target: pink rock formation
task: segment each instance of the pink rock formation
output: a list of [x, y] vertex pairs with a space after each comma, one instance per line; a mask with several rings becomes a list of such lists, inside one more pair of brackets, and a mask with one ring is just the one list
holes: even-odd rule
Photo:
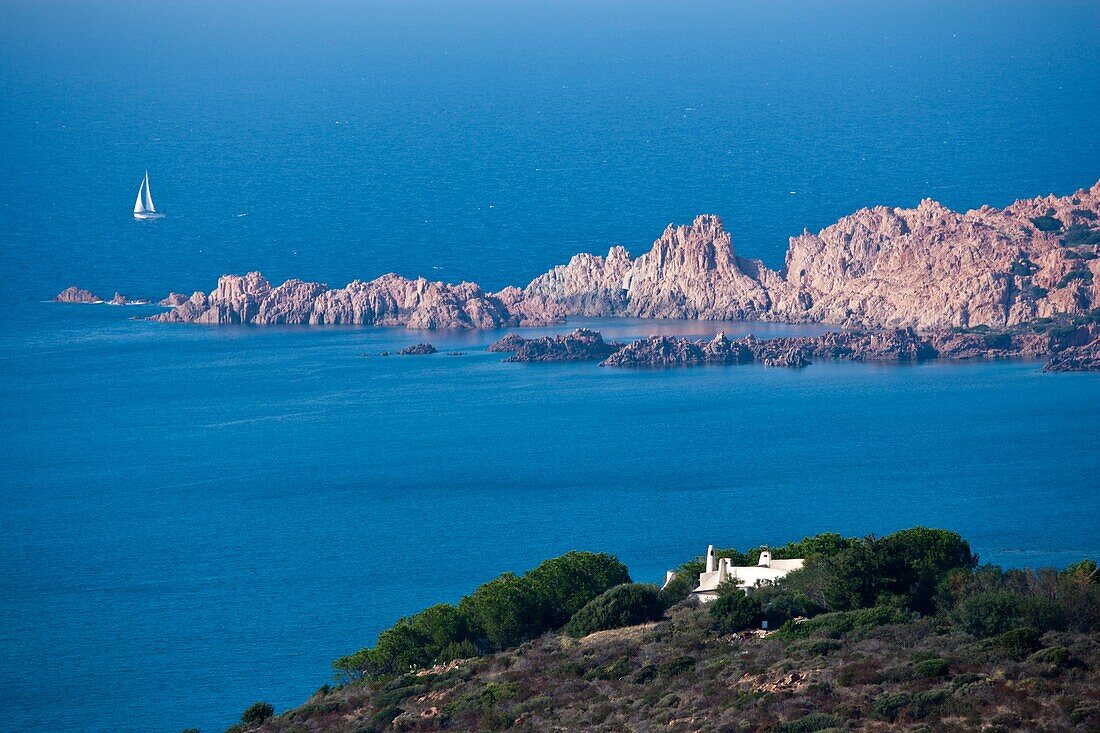
[[[1060, 240], [1060, 232], [1042, 232], [1030, 219], [1054, 214], [1066, 228], [1076, 225], [1093, 226], [1100, 207], [1100, 183], [1066, 198], [1049, 197], [1017, 202], [1003, 210], [986, 207], [960, 214], [928, 199], [914, 209], [873, 208], [861, 210], [814, 235], [807, 232], [792, 239], [786, 260], [787, 290], [778, 292], [776, 311], [792, 319], [872, 326], [907, 326], [926, 328], [989, 326], [1004, 327], [1059, 313], [1083, 314], [1100, 302], [1100, 261], [1078, 259], [1095, 255], [1096, 246], [1066, 247]], [[1067, 273], [1086, 270], [1088, 274], [1065, 282]]]
[[53, 299], [55, 302], [74, 303], [99, 303], [103, 302], [103, 298], [87, 290], [82, 289], [75, 286], [70, 286], [56, 295]]
[[171, 292], [169, 295], [159, 301], [158, 305], [166, 307], [176, 307], [184, 304], [188, 300], [188, 296], [181, 293]]
[[807, 232], [791, 239], [783, 273], [738, 256], [718, 216], [699, 216], [690, 226], [668, 227], [648, 252], [633, 260], [623, 247], [613, 247], [605, 257], [581, 253], [522, 287], [487, 293], [471, 282], [454, 285], [390, 275], [333, 290], [322, 284], [291, 280], [274, 288], [258, 273], [224, 276], [210, 295], [199, 293], [156, 319], [208, 323], [278, 323], [406, 325], [411, 328], [490, 328], [558, 322], [568, 316], [629, 316], [655, 318], [740, 319], [832, 323], [851, 326], [932, 329], [984, 326], [1003, 328], [1055, 315], [1086, 315], [1100, 304], [1100, 183], [1067, 197], [1050, 196], [1016, 202], [1001, 211], [987, 206], [961, 214], [928, 199], [914, 209], [879, 207], [861, 210], [814, 234]]
[[[814, 235], [807, 232], [791, 239], [784, 273], [772, 272], [757, 261], [737, 257], [718, 217], [699, 216], [690, 227], [668, 228], [647, 253], [633, 260], [622, 247], [613, 248], [605, 258], [582, 254], [532, 281], [523, 291], [508, 292], [506, 301], [513, 310], [540, 315], [618, 315], [660, 318], [743, 319], [825, 322], [868, 327], [1004, 327], [1055, 314], [1083, 314], [1100, 304], [1100, 262], [1097, 244], [1071, 244], [1064, 233], [1073, 226], [1099, 235], [1100, 185], [1070, 195], [1019, 201], [1003, 210], [987, 207], [960, 214], [928, 199], [914, 209], [879, 207], [861, 210]], [[1031, 219], [1052, 215], [1063, 225], [1059, 231], [1040, 231]]]
[[575, 256], [568, 265], [557, 267], [531, 282], [522, 292], [523, 310], [537, 314], [705, 319], [766, 319], [771, 303], [768, 287], [783, 287], [781, 278], [758, 262], [736, 256], [728, 233], [717, 216], [698, 216], [690, 226], [668, 227], [649, 252], [632, 261], [623, 247], [612, 247], [606, 258], [585, 254]]
[[402, 325], [412, 328], [494, 328], [519, 324], [520, 319], [512, 314], [498, 297], [486, 293], [473, 283], [447, 284], [419, 279], [413, 280], [390, 274], [369, 282], [354, 281], [342, 289], [328, 289], [325, 284], [290, 280], [274, 288], [258, 271], [243, 276], [227, 275], [220, 278], [217, 289], [207, 295], [197, 291], [186, 303], [153, 318], [168, 322], [277, 324], [345, 324]]

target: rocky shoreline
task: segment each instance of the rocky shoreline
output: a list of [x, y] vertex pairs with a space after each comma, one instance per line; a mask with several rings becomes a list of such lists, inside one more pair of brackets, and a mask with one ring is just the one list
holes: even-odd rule
[[1015, 332], [975, 332], [939, 331], [920, 333], [912, 329], [894, 329], [872, 332], [856, 331], [830, 332], [823, 335], [758, 339], [753, 336], [731, 340], [721, 333], [709, 340], [670, 336], [654, 336], [629, 343], [605, 342], [599, 332], [583, 329], [557, 336], [526, 339], [511, 333], [490, 346], [489, 352], [510, 353], [505, 362], [598, 361], [601, 367], [672, 367], [749, 364], [801, 368], [820, 360], [913, 363], [937, 359], [959, 360], [1022, 357], [1049, 357], [1045, 371], [1086, 371], [1100, 369], [1100, 323], [1039, 331], [1021, 329]]
[[[912, 209], [877, 207], [861, 210], [816, 233], [791, 238], [784, 268], [778, 272], [736, 254], [729, 234], [717, 216], [699, 216], [690, 226], [669, 226], [646, 253], [634, 259], [624, 247], [613, 247], [605, 257], [581, 253], [525, 285], [488, 293], [475, 283], [448, 284], [390, 274], [331, 290], [325, 283], [290, 280], [274, 286], [259, 272], [222, 276], [213, 292], [172, 293], [158, 303], [169, 309], [149, 319], [169, 323], [232, 324], [355, 324], [430, 329], [490, 329], [557, 324], [573, 316], [826, 323], [863, 331], [834, 334], [831, 340], [784, 339], [698, 342], [672, 338], [652, 339], [624, 346], [592, 341], [523, 340], [512, 361], [599, 360], [610, 366], [757, 362], [769, 365], [804, 366], [816, 358], [910, 360], [1018, 355], [1051, 356], [1050, 371], [1100, 369], [1095, 338], [1061, 347], [1059, 339], [1043, 339], [1041, 325], [1055, 321], [1063, 330], [1100, 321], [1100, 182], [1068, 196], [1024, 199], [1000, 210], [987, 206], [959, 214], [929, 199]], [[88, 291], [71, 286], [54, 299], [65, 302], [108, 302]], [[111, 304], [134, 303], [117, 293]], [[972, 337], [979, 328], [1001, 333]]]

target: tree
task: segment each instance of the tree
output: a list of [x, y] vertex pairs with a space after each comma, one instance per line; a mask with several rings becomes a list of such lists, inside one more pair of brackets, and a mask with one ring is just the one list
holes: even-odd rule
[[710, 604], [709, 612], [719, 631], [730, 633], [756, 627], [761, 621], [761, 608], [759, 602], [741, 590], [721, 594], [719, 598]]
[[656, 586], [648, 584], [631, 583], [614, 587], [594, 598], [577, 611], [565, 626], [565, 631], [572, 636], [581, 637], [600, 630], [625, 627], [659, 619], [664, 615], [665, 605]]
[[933, 599], [937, 585], [954, 569], [973, 569], [977, 564], [977, 558], [966, 541], [956, 533], [944, 530], [916, 527], [891, 534], [882, 541], [881, 548], [885, 554], [883, 561], [885, 573], [885, 590], [904, 597], [909, 608], [921, 612], [930, 612], [933, 607]]
[[484, 638], [493, 649], [501, 650], [518, 644], [536, 636], [543, 630], [543, 609], [539, 596], [527, 581], [511, 573], [506, 573], [480, 587], [459, 602], [458, 609]]
[[874, 606], [883, 587], [884, 558], [880, 548], [881, 541], [873, 537], [868, 538], [822, 561], [826, 578], [821, 592], [829, 609], [834, 611], [847, 610]]
[[543, 615], [542, 623], [546, 629], [559, 628], [569, 621], [585, 604], [609, 589], [631, 581], [627, 567], [610, 554], [573, 551], [559, 557], [545, 561], [525, 574], [524, 578], [530, 585], [542, 605]]
[[241, 716], [241, 723], [245, 725], [252, 726], [261, 724], [270, 718], [274, 715], [274, 707], [270, 703], [262, 702], [256, 702], [247, 708]]

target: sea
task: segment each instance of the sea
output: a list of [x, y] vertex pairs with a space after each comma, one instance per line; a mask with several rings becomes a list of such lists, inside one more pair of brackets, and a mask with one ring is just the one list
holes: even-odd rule
[[[256, 699], [285, 711], [331, 679], [331, 660], [367, 645], [399, 616], [460, 597], [503, 571], [521, 571], [574, 548], [615, 553], [638, 581], [661, 582], [664, 571], [717, 546], [775, 545], [827, 530], [860, 537], [923, 524], [962, 532], [983, 561], [1010, 567], [1063, 566], [1100, 552], [1100, 374], [1043, 374], [1041, 361], [1018, 360], [893, 366], [820, 362], [800, 371], [753, 366], [630, 371], [587, 364], [509, 364], [485, 348], [507, 331], [433, 332], [354, 327], [219, 327], [149, 323], [156, 306], [63, 305], [48, 301], [67, 285], [146, 298], [213, 288], [220, 274], [261, 270], [275, 283], [293, 277], [340, 285], [390, 272], [494, 288], [526, 282], [577, 252], [645, 251], [666, 225], [709, 212], [723, 217], [738, 253], [781, 269], [789, 236], [819, 229], [864, 205], [912, 206], [928, 196], [959, 210], [1092, 186], [1100, 175], [1100, 5], [1088, 2], [455, 2], [5, 1], [0, 11], [0, 730], [106, 733], [225, 729]], [[816, 334], [820, 325], [577, 319], [530, 335], [593, 327], [608, 337]], [[135, 222], [131, 206], [146, 170], [161, 220]], [[381, 355], [422, 340], [440, 349], [432, 356]]]

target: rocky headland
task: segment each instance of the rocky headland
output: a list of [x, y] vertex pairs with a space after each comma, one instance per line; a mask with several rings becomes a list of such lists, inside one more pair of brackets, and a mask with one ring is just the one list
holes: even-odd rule
[[1100, 364], [1100, 323], [1079, 326], [1037, 327], [1033, 329], [1018, 328], [1008, 332], [941, 330], [923, 333], [910, 328], [899, 328], [876, 331], [853, 331], [831, 332], [820, 335], [758, 339], [753, 336], [732, 340], [720, 333], [711, 339], [694, 339], [676, 336], [654, 336], [629, 343], [605, 342], [599, 332], [583, 329], [557, 336], [527, 339], [511, 333], [489, 347], [490, 352], [511, 353], [505, 362], [594, 361], [608, 367], [678, 367], [704, 365], [756, 364], [800, 368], [819, 360], [912, 363], [935, 359], [989, 359], [1013, 357], [1050, 357], [1046, 371], [1079, 371], [1097, 369]]
[[860, 210], [815, 234], [806, 231], [790, 240], [784, 269], [777, 271], [739, 255], [718, 216], [699, 216], [688, 226], [669, 226], [646, 253], [634, 258], [623, 246], [612, 247], [606, 256], [580, 254], [521, 286], [488, 293], [474, 283], [449, 284], [390, 275], [333, 289], [322, 283], [291, 280], [275, 287], [258, 272], [223, 276], [214, 291], [164, 301], [174, 308], [153, 318], [168, 322], [278, 324], [371, 324], [417, 328], [495, 328], [556, 323], [570, 316], [617, 316], [716, 320], [737, 319], [830, 323], [849, 327], [938, 329], [986, 327], [1004, 329], [1042, 318], [1093, 314], [1100, 305], [1100, 183], [1067, 196], [1025, 199], [1001, 209], [986, 206], [960, 214], [930, 199], [911, 209], [880, 206]]

